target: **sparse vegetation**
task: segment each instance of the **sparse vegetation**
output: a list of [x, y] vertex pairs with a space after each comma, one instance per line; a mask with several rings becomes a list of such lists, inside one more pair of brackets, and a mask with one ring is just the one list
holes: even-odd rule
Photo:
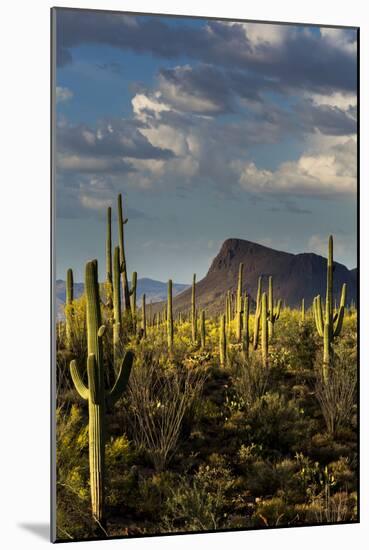
[[122, 198], [118, 199], [119, 244], [112, 254], [111, 209], [107, 211], [106, 274], [98, 285], [96, 260], [86, 264], [85, 295], [74, 300], [72, 270], [68, 272], [65, 320], [57, 322], [57, 532], [59, 540], [108, 536], [327, 523], [357, 520], [356, 310], [353, 304], [345, 317], [345, 288], [337, 312], [333, 311], [332, 284], [333, 240], [329, 245], [327, 306], [324, 319], [319, 298], [314, 301], [314, 313], [305, 299], [295, 310], [274, 301], [272, 276], [268, 280], [268, 293], [263, 292], [263, 280], [261, 276], [256, 297], [245, 293], [246, 285], [243, 266], [239, 265], [237, 293], [226, 292], [223, 297], [224, 310], [214, 315], [198, 307], [195, 275], [187, 309], [178, 313], [173, 310], [172, 281], [168, 282], [168, 303], [147, 307], [145, 297], [140, 308], [136, 303], [137, 273], [128, 284], [123, 227]]

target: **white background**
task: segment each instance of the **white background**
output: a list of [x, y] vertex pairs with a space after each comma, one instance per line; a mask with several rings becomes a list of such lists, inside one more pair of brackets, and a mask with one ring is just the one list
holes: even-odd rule
[[[1, 142], [0, 181], [0, 222], [1, 226], [0, 273], [1, 278], [0, 321], [0, 545], [6, 549], [16, 548], [29, 550], [47, 545], [49, 512], [49, 388], [50, 372], [49, 349], [49, 40], [49, 8], [54, 4], [47, 0], [8, 0], [1, 6], [0, 17], [1, 62], [0, 67], [0, 138]], [[233, 550], [246, 547], [295, 549], [328, 548], [340, 549], [369, 547], [369, 443], [368, 432], [369, 386], [367, 339], [368, 335], [368, 260], [366, 242], [368, 235], [368, 121], [369, 99], [368, 73], [369, 61], [369, 17], [365, 1], [311, 0], [258, 0], [254, 2], [228, 0], [217, 6], [209, 0], [154, 1], [70, 0], [56, 4], [74, 7], [99, 8], [282, 21], [361, 26], [361, 203], [362, 216], [361, 279], [361, 341], [361, 524], [354, 525], [206, 535], [196, 535], [76, 544], [98, 548], [115, 548], [123, 546], [132, 550], [178, 548], [232, 545]]]

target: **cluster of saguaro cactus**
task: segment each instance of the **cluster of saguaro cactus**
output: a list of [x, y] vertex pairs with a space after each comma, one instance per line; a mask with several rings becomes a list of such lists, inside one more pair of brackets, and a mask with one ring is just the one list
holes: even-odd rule
[[333, 349], [332, 348], [333, 342], [336, 337], [340, 335], [342, 328], [345, 311], [346, 293], [347, 286], [344, 282], [341, 291], [340, 303], [338, 311], [334, 312], [333, 303], [333, 273], [334, 269], [333, 254], [333, 237], [329, 236], [327, 267], [327, 283], [326, 292], [325, 313], [323, 313], [322, 303], [320, 294], [315, 297], [313, 303], [313, 307], [315, 322], [318, 334], [323, 338], [323, 378], [326, 382], [328, 379]]
[[65, 317], [66, 321], [66, 349], [71, 350], [72, 348], [72, 320], [73, 314], [72, 309], [73, 305], [72, 305], [74, 297], [74, 292], [73, 273], [72, 269], [67, 269], [66, 288], [66, 313]]
[[113, 406], [123, 393], [127, 385], [133, 362], [133, 354], [128, 351], [121, 362], [120, 369], [112, 389], [106, 391], [103, 358], [103, 338], [106, 328], [101, 321], [100, 301], [97, 270], [97, 260], [87, 262], [85, 273], [85, 283], [87, 326], [87, 341], [88, 345], [87, 366], [87, 385], [83, 379], [82, 370], [74, 359], [70, 364], [70, 369], [75, 388], [81, 397], [88, 401], [89, 419], [89, 448], [90, 482], [92, 510], [93, 517], [104, 529], [105, 523], [105, 421], [106, 406]]

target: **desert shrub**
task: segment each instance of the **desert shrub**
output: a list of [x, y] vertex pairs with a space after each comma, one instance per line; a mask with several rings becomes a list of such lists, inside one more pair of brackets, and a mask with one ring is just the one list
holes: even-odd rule
[[247, 412], [248, 431], [253, 442], [262, 445], [264, 449], [268, 449], [270, 453], [278, 455], [290, 452], [294, 445], [303, 438], [308, 437], [310, 428], [308, 422], [305, 418], [303, 410], [299, 409], [294, 400], [287, 400], [284, 396], [277, 393], [268, 392], [255, 402]]
[[254, 525], [268, 527], [295, 524], [299, 518], [294, 506], [289, 505], [282, 497], [274, 497], [272, 498], [258, 501], [253, 517], [253, 521]]
[[317, 368], [316, 391], [316, 397], [319, 403], [326, 425], [328, 432], [333, 435], [343, 426], [349, 424], [353, 413], [353, 409], [356, 402], [357, 380], [357, 369], [356, 364], [345, 357], [334, 354], [331, 367], [326, 380], [322, 377], [322, 368]]
[[177, 448], [184, 423], [191, 416], [195, 402], [200, 396], [204, 382], [204, 374], [200, 370], [179, 368], [163, 369], [156, 364], [143, 362], [139, 365], [135, 365], [131, 375], [128, 395], [129, 405], [129, 418], [131, 425], [130, 433], [137, 447], [145, 448], [157, 471], [161, 471], [173, 456]]
[[230, 471], [222, 458], [217, 455], [210, 458], [210, 464], [201, 465], [193, 476], [181, 476], [176, 486], [172, 490], [165, 507], [165, 522], [166, 530], [172, 531], [183, 530], [188, 531], [211, 530], [222, 528], [225, 523], [227, 516], [225, 505], [227, 501], [227, 495], [235, 484]]
[[237, 360], [234, 363], [235, 376], [233, 378], [233, 385], [238, 397], [242, 400], [246, 407], [250, 407], [265, 394], [268, 385], [269, 369], [265, 369], [259, 356], [255, 354], [251, 354], [247, 359], [242, 354], [238, 354]]

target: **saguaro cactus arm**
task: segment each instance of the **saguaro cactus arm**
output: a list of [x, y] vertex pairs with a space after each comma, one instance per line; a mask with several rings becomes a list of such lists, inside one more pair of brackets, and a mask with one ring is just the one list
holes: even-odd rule
[[347, 286], [345, 282], [342, 287], [341, 294], [340, 305], [336, 324], [334, 330], [334, 337], [338, 336], [341, 333], [343, 322], [345, 311], [346, 298]]
[[324, 331], [323, 313], [322, 310], [321, 296], [319, 295], [314, 298], [313, 306], [314, 312], [314, 317], [317, 330], [318, 333], [320, 337], [323, 337]]
[[88, 399], [89, 395], [89, 391], [88, 388], [83, 381], [82, 375], [78, 366], [76, 360], [72, 360], [70, 364], [70, 369], [72, 380], [74, 384], [75, 388], [80, 396], [84, 399]]
[[110, 406], [114, 405], [117, 400], [119, 399], [127, 387], [134, 359], [134, 355], [131, 351], [127, 351], [121, 363], [120, 369], [114, 385], [107, 397], [109, 402]]

